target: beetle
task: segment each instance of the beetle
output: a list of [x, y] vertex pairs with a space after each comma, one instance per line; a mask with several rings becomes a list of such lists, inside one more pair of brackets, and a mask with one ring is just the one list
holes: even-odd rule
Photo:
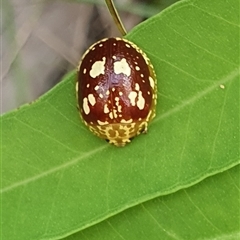
[[[157, 92], [157, 84], [156, 75], [153, 66], [145, 53], [135, 44], [130, 41], [123, 38], [105, 38], [95, 43], [84, 53], [78, 68], [76, 88], [79, 109], [81, 117], [86, 126], [96, 135], [108, 141], [116, 146], [124, 146], [134, 137], [143, 132], [147, 132], [148, 124], [156, 116]], [[121, 32], [125, 35], [125, 30], [111, 1], [106, 1], [111, 13], [113, 12]]]

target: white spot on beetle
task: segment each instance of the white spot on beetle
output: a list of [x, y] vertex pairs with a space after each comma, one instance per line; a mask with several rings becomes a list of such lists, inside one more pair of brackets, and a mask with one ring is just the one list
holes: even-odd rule
[[86, 74], [87, 70], [88, 69], [84, 68], [83, 73], [84, 74]]
[[132, 106], [135, 106], [135, 100], [137, 96], [137, 93], [135, 91], [131, 91], [128, 96], [130, 100], [130, 102]]
[[119, 122], [124, 123], [132, 123], [133, 119], [130, 119], [128, 120], [123, 119]]
[[119, 94], [119, 96], [122, 96], [123, 94], [124, 93], [120, 91]]
[[99, 43], [99, 47], [102, 47], [103, 46], [102, 42], [100, 45]]
[[110, 112], [107, 104], [105, 104], [104, 107], [104, 113], [109, 113]]
[[91, 105], [94, 106], [96, 104], [96, 100], [93, 94], [89, 94], [88, 96], [88, 100]]
[[135, 90], [138, 91], [140, 90], [140, 87], [138, 83], [136, 83], [135, 86]]
[[123, 73], [124, 74], [128, 76], [130, 76], [131, 72], [131, 69], [125, 58], [124, 58], [120, 61], [114, 62], [114, 73], [117, 74]]
[[117, 108], [117, 112], [121, 112], [122, 111], [122, 107], [119, 103], [120, 98], [119, 97], [115, 97], [116, 104]]
[[122, 112], [122, 106], [119, 104], [117, 107], [117, 111], [120, 112]]
[[109, 123], [107, 121], [103, 122], [99, 120], [97, 120], [98, 124], [101, 125], [108, 125]]
[[89, 88], [90, 87], [90, 83], [89, 85], [88, 83], [86, 87]]
[[110, 112], [109, 115], [110, 119], [113, 119], [113, 112]]
[[90, 109], [88, 105], [88, 99], [85, 97], [83, 100], [83, 109], [85, 114], [88, 115], [90, 113]]
[[101, 74], [104, 74], [105, 72], [105, 67], [106, 57], [104, 57], [103, 56], [102, 61], [98, 61], [94, 62], [91, 69], [89, 73], [92, 78], [95, 78]]
[[103, 94], [101, 92], [99, 95], [100, 98], [103, 98]]
[[153, 78], [150, 76], [149, 77], [150, 85], [152, 88], [153, 90], [155, 85]]
[[[143, 79], [144, 75], [144, 74], [140, 74], [140, 75]], [[144, 79], [143, 82], [145, 82]]]
[[99, 86], [97, 84], [94, 89], [95, 89], [96, 92], [99, 88]]
[[132, 47], [130, 45], [126, 43], [125, 46], [128, 48]]
[[142, 91], [139, 91], [138, 95], [137, 106], [140, 110], [144, 109], [145, 104], [145, 100], [143, 96], [142, 95]]
[[110, 93], [110, 91], [108, 89], [106, 92], [106, 95], [109, 95]]
[[115, 90], [114, 86], [112, 89], [112, 92], [116, 91]]
[[113, 117], [116, 118], [117, 118], [118, 114], [117, 115], [117, 110], [115, 109], [113, 109]]
[[112, 56], [112, 57], [115, 61], [117, 58], [116, 56]]
[[139, 68], [141, 67], [137, 66], [134, 68], [138, 71], [141, 69]]

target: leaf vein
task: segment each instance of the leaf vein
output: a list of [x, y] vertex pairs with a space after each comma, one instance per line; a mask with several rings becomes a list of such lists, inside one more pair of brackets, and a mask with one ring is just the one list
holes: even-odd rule
[[184, 192], [187, 197], [192, 205], [193, 205], [204, 219], [213, 227], [219, 232], [221, 233], [222, 231], [216, 226], [212, 223], [213, 222], [208, 219], [208, 218], [200, 208], [194, 203], [192, 199], [189, 195], [185, 189], [183, 189]]
[[175, 233], [171, 233], [171, 232], [166, 230], [157, 220], [144, 205], [145, 204], [141, 204], [141, 206], [143, 209], [150, 217], [157, 225], [159, 228], [161, 230], [169, 236], [170, 238], [175, 239], [181, 239], [180, 237], [175, 235]]
[[49, 227], [52, 217], [54, 208], [55, 207], [55, 203], [57, 198], [56, 197], [59, 190], [59, 186], [61, 181], [63, 177], [64, 171], [62, 171], [56, 187], [54, 188], [56, 189], [54, 193], [54, 194], [55, 195], [50, 198], [53, 199], [49, 213], [48, 219], [46, 219], [47, 223], [46, 222], [45, 233], [44, 235], [48, 235], [47, 234]]
[[73, 119], [69, 118], [56, 108], [54, 105], [47, 101], [47, 105], [48, 103], [50, 107], [51, 107], [64, 118], [69, 122], [70, 122], [74, 125], [78, 127], [82, 127], [80, 128], [86, 131], [89, 131], [84, 127], [82, 126], [84, 125], [78, 124], [75, 122], [71, 120]]
[[219, 80], [217, 81], [209, 87], [200, 92], [192, 97], [181, 102], [180, 104], [173, 108], [161, 115], [160, 115], [153, 120], [153, 123], [155, 123], [169, 117], [177, 112], [178, 112], [189, 105], [192, 104], [200, 99], [214, 90], [220, 85], [231, 81], [238, 76], [239, 76], [239, 72], [240, 70], [239, 68], [235, 68], [234, 70], [230, 72], [230, 73]]
[[189, 132], [190, 118], [191, 113], [193, 108], [193, 105], [191, 105], [190, 109], [188, 114], [187, 123], [186, 129], [185, 136], [183, 144], [182, 149], [180, 156], [179, 162], [178, 175], [178, 181], [180, 184], [180, 176], [182, 176], [181, 171], [182, 167], [183, 157], [187, 143], [188, 136]]
[[109, 147], [108, 145], [104, 145], [91, 151], [87, 152], [83, 154], [79, 157], [77, 157], [70, 161], [65, 162], [65, 163], [50, 169], [43, 172], [39, 174], [21, 181], [17, 182], [6, 187], [2, 189], [1, 189], [0, 193], [3, 193], [11, 191], [16, 188], [20, 187], [38, 180], [43, 178], [56, 172], [63, 170], [72, 166], [76, 164], [80, 161], [89, 157], [92, 155], [97, 153]]
[[218, 137], [222, 122], [224, 110], [225, 108], [227, 96], [229, 94], [227, 94], [230, 87], [230, 85], [227, 89], [227, 91], [224, 97], [223, 103], [222, 105], [220, 114], [217, 128], [215, 136], [212, 144], [211, 155], [210, 159], [209, 166], [208, 170], [211, 169], [213, 160], [213, 155], [214, 157], [215, 149], [217, 140], [217, 136]]
[[228, 20], [217, 15], [207, 11], [205, 9], [201, 8], [198, 6], [194, 4], [194, 1], [191, 5], [196, 8], [203, 12], [207, 13], [209, 15], [225, 22], [231, 25], [235, 26], [240, 27], [240, 25], [237, 24], [229, 21]]
[[108, 225], [113, 229], [113, 230], [120, 238], [125, 240], [125, 239], [116, 229], [110, 222], [110, 221], [107, 220]]
[[[210, 51], [205, 48], [190, 40], [190, 38], [188, 38], [183, 35], [175, 29], [168, 24], [167, 26], [171, 29], [179, 36], [186, 41], [192, 44], [198, 48], [202, 50], [210, 55], [215, 57], [225, 62], [227, 62], [233, 65], [233, 66], [237, 66], [238, 65], [228, 60], [227, 59], [220, 56]], [[185, 20], [183, 19], [179, 17], [180, 19]]]
[[41, 134], [51, 140], [55, 142], [64, 147], [64, 148], [69, 150], [74, 153], [79, 153], [79, 151], [77, 151], [67, 146], [66, 145], [55, 138], [54, 138], [49, 135], [45, 133], [44, 132], [32, 127], [32, 126], [24, 122], [16, 117], [15, 116], [15, 120], [16, 120], [29, 128], [35, 132], [37, 132]]

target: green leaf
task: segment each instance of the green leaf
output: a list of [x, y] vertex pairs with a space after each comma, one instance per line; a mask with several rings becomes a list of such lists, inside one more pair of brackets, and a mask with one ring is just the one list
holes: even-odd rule
[[240, 238], [240, 223], [239, 221], [240, 211], [239, 207], [240, 203], [239, 193], [240, 195], [239, 166], [225, 172], [209, 178], [190, 188], [182, 190], [170, 195], [156, 198], [150, 201], [140, 204], [102, 222], [92, 227], [64, 239], [66, 240], [85, 239], [89, 240], [108, 239], [110, 240], [115, 239], [148, 239], [155, 240], [164, 239], [168, 240], [177, 239], [227, 239], [236, 240]]
[[[1, 151], [1, 167], [2, 239], [35, 239], [56, 239], [89, 227], [131, 207], [130, 213], [144, 206], [143, 202], [156, 198], [149, 203], [158, 203], [154, 207], [158, 214], [159, 196], [165, 195], [174, 202], [173, 208], [184, 209], [181, 222], [168, 221], [166, 229], [173, 229], [172, 236], [179, 233], [178, 228], [184, 228], [186, 222], [199, 221], [203, 219], [196, 215], [190, 215], [193, 204], [204, 214], [212, 214], [202, 209], [200, 198], [211, 204], [209, 195], [215, 188], [196, 195], [198, 200], [188, 207], [176, 191], [185, 187], [199, 188], [195, 184], [210, 176], [217, 189], [224, 187], [218, 179], [223, 174], [213, 175], [227, 170], [240, 163], [239, 123], [239, 0], [231, 0], [231, 4], [226, 0], [213, 1], [197, 0], [181, 2], [139, 25], [128, 34], [127, 38], [137, 44], [148, 54], [155, 68], [158, 79], [158, 97], [157, 116], [149, 128], [149, 133], [136, 138], [124, 148], [117, 148], [94, 136], [82, 124], [76, 107], [75, 90], [75, 73], [69, 74], [64, 81], [35, 102], [1, 117], [2, 140]], [[201, 231], [192, 236], [202, 236], [209, 238], [216, 235], [225, 238], [236, 231], [236, 217], [230, 218], [219, 203], [219, 217], [231, 222], [232, 228], [225, 227], [221, 232], [210, 230], [208, 225], [201, 224]], [[236, 204], [232, 204], [237, 195], [234, 193], [226, 198], [225, 206], [231, 206], [231, 212], [237, 212]], [[144, 215], [132, 234], [140, 230], [149, 221]], [[207, 216], [208, 221], [215, 223], [211, 216]], [[124, 221], [130, 218], [129, 213]], [[219, 195], [213, 193], [213, 198]], [[226, 182], [232, 184], [228, 178]]]

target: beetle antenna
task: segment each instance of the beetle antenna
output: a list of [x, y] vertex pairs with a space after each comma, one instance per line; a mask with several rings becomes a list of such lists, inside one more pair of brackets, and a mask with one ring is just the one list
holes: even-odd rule
[[124, 26], [123, 25], [123, 24], [116, 9], [112, 0], [105, 0], [107, 6], [109, 11], [119, 30], [123, 36], [127, 34], [127, 33]]

